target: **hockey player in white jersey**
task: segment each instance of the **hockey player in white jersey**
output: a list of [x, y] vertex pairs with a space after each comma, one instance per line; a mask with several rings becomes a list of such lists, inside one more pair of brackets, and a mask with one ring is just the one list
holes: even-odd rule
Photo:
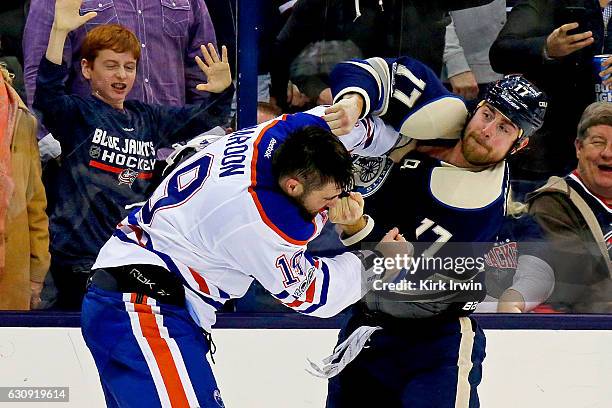
[[229, 299], [243, 296], [254, 279], [285, 305], [301, 313], [321, 317], [333, 316], [362, 297], [368, 289], [368, 279], [373, 276], [373, 257], [409, 253], [410, 247], [395, 228], [381, 241], [398, 243], [378, 247], [380, 252], [366, 251], [348, 252], [333, 258], [313, 258], [306, 253], [306, 244], [317, 236], [328, 219], [340, 224], [351, 224], [363, 214], [363, 199], [354, 193], [340, 199], [342, 193], [350, 190], [352, 181], [352, 160], [348, 150], [365, 155], [380, 155], [390, 150], [398, 140], [398, 133], [379, 119], [363, 121], [346, 136], [335, 138], [322, 118], [324, 108], [316, 108], [308, 112], [290, 115], [223, 137], [188, 159], [168, 175], [145, 204], [122, 221], [97, 258], [82, 309], [82, 333], [96, 363], [108, 406], [182, 406], [217, 406], [221, 401], [214, 377], [204, 356], [210, 349], [206, 339], [215, 319], [215, 312]]

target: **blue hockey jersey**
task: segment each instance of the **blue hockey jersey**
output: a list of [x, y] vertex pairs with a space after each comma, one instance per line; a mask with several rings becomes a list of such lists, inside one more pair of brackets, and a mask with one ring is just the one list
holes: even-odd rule
[[461, 98], [449, 92], [443, 85], [436, 74], [424, 64], [419, 61], [409, 57], [386, 59], [376, 57], [363, 60], [352, 60], [338, 64], [330, 74], [330, 86], [336, 103], [347, 93], [356, 92], [364, 98], [364, 107], [362, 118], [371, 115], [380, 117], [405, 137], [423, 140], [434, 139], [458, 139], [467, 117], [467, 110]]
[[[455, 314], [469, 314], [484, 297], [486, 292], [482, 271], [484, 267], [484, 255], [495, 241], [504, 219], [508, 185], [508, 166], [504, 161], [483, 171], [472, 171], [454, 166], [416, 151], [406, 154], [396, 165], [389, 159], [382, 161], [376, 158], [359, 158], [360, 165], [356, 174], [356, 189], [366, 196], [366, 212], [375, 219], [375, 226], [363, 242], [376, 242], [391, 228], [396, 226], [415, 247], [414, 259], [402, 278], [414, 284], [397, 293], [367, 294], [366, 301], [378, 296], [376, 302], [387, 301], [387, 306], [409, 309], [408, 316], [421, 317], [437, 314], [452, 308]], [[381, 165], [368, 166], [367, 162], [374, 162]], [[363, 168], [376, 170], [374, 175]], [[448, 282], [445, 284], [431, 285], [436, 282]]]

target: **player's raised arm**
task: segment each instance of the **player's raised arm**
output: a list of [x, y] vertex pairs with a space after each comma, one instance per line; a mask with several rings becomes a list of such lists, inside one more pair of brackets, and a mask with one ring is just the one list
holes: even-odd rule
[[390, 86], [391, 74], [387, 61], [381, 58], [372, 58], [365, 60], [352, 60], [339, 63], [335, 66], [330, 74], [330, 87], [332, 91], [334, 105], [353, 94], [360, 95], [363, 105], [358, 118], [362, 118], [371, 113], [379, 112], [386, 95], [390, 92]]
[[[338, 137], [338, 139], [345, 147], [349, 152], [363, 156], [379, 156], [387, 154], [401, 139], [401, 135], [391, 126], [385, 123], [381, 118], [375, 117], [368, 117], [357, 122], [347, 134]], [[286, 120], [330, 129], [329, 124], [324, 121], [326, 116], [325, 112], [326, 108], [322, 106], [318, 106], [305, 112], [291, 115]]]
[[419, 139], [456, 139], [467, 117], [467, 110], [462, 100], [447, 90], [433, 71], [421, 62], [409, 57], [400, 57], [395, 59], [371, 58], [364, 60], [351, 60], [336, 65], [330, 74], [330, 85], [335, 103], [327, 110], [324, 118], [334, 133], [339, 136], [350, 132], [359, 119], [376, 116], [380, 116], [390, 126], [405, 137]]

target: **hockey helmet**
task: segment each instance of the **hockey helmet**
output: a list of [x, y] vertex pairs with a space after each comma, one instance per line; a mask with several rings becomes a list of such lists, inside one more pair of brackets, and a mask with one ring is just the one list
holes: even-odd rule
[[485, 102], [489, 103], [517, 126], [522, 131], [519, 137], [519, 141], [530, 136], [534, 133], [542, 126], [547, 106], [547, 99], [544, 93], [527, 80], [520, 74], [507, 75], [490, 86], [487, 91], [480, 105]]

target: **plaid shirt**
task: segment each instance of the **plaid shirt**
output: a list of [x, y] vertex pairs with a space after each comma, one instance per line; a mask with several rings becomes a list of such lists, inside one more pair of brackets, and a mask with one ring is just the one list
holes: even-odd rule
[[602, 13], [604, 25], [604, 36], [607, 36], [607, 30], [608, 24], [612, 15], [612, 3], [609, 3], [607, 6], [602, 9]]

